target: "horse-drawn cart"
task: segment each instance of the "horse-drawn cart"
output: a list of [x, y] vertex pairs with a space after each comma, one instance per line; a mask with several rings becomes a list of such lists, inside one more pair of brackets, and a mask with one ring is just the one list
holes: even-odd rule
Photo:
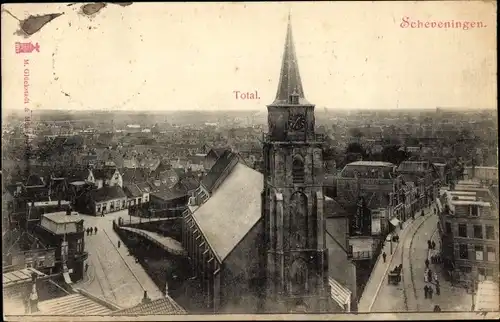
[[389, 272], [388, 277], [388, 284], [392, 284], [397, 285], [401, 282], [401, 277], [402, 265], [398, 265], [400, 266], [396, 266], [393, 270]]

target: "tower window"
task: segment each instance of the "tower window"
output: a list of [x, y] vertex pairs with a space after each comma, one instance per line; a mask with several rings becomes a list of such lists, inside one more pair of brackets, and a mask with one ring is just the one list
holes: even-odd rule
[[295, 156], [293, 162], [292, 169], [293, 183], [304, 183], [305, 173], [304, 167], [304, 163], [301, 157], [299, 156]]

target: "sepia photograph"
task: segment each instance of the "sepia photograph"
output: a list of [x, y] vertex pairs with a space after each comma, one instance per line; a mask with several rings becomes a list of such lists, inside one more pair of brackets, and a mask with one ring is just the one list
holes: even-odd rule
[[258, 320], [416, 320], [499, 319], [499, 225], [496, 1], [272, 1], [264, 2], [141, 2], [5, 3], [1, 5], [2, 153], [2, 260], [3, 318], [7, 321], [155, 321]]

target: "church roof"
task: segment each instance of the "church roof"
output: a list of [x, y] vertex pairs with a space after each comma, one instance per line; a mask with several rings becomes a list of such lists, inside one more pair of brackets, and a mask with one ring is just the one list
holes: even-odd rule
[[285, 44], [279, 81], [278, 88], [275, 100], [272, 105], [288, 105], [289, 97], [293, 94], [299, 95], [299, 104], [304, 104], [311, 105], [305, 98], [302, 84], [293, 40], [291, 22], [289, 14], [288, 20], [288, 24]]
[[261, 192], [263, 185], [263, 175], [259, 172], [241, 163], [237, 163], [219, 187], [207, 201], [193, 213], [193, 218], [212, 249], [218, 258], [221, 263], [246, 235], [261, 217]]

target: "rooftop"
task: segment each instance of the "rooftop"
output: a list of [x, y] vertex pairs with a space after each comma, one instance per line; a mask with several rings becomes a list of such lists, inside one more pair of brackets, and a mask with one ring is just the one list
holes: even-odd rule
[[113, 310], [90, 297], [85, 296], [84, 294], [74, 293], [65, 296], [39, 302], [38, 305], [39, 311], [32, 315], [105, 315], [109, 315]]
[[303, 87], [299, 70], [296, 52], [293, 39], [291, 21], [289, 15], [284, 51], [283, 55], [278, 87], [276, 97], [272, 105], [289, 105], [289, 100], [292, 94], [298, 95], [298, 103], [301, 104], [311, 105], [305, 98]]
[[110, 187], [109, 186], [105, 186], [100, 189], [96, 189], [91, 192], [94, 201], [98, 202], [108, 200], [112, 200], [117, 199], [126, 198], [126, 195], [122, 188], [118, 186], [114, 186]]
[[[258, 221], [261, 216], [261, 200], [260, 196], [263, 185], [263, 175], [259, 172], [241, 163], [237, 163], [225, 180], [209, 199], [193, 213], [193, 218], [221, 263]], [[245, 206], [241, 207], [241, 200], [245, 200]]]
[[83, 220], [82, 216], [80, 216], [78, 212], [71, 212], [72, 214], [71, 215], [67, 215], [65, 211], [61, 211], [61, 212], [48, 213], [43, 215], [43, 217], [48, 219], [58, 224], [73, 223], [77, 223]]
[[362, 178], [387, 179], [393, 179], [397, 177], [397, 174], [394, 172], [395, 166], [394, 164], [386, 162], [372, 161], [358, 161], [347, 164], [341, 172], [339, 177], [346, 178], [353, 178], [357, 177]]
[[4, 288], [10, 286], [24, 283], [29, 282], [32, 280], [32, 275], [33, 273], [37, 274], [38, 277], [44, 277], [47, 275], [33, 268], [26, 268], [25, 269], [4, 273], [3, 274], [3, 286]]
[[123, 310], [116, 311], [111, 315], [172, 315], [187, 314], [187, 312], [169, 296], [155, 300], [148, 303], [142, 303], [130, 308], [123, 309]]

